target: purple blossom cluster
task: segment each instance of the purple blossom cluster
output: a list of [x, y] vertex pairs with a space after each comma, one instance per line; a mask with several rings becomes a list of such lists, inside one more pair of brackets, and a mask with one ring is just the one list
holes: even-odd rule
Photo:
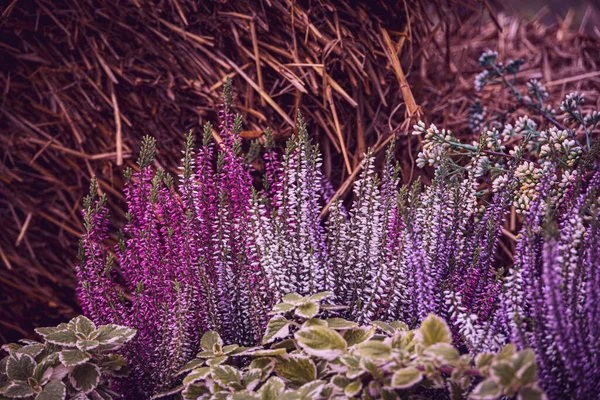
[[[253, 187], [248, 165], [241, 153], [241, 118], [230, 113], [231, 90], [227, 84], [216, 142], [211, 124], [205, 126], [201, 145], [196, 150], [193, 133], [187, 134], [178, 186], [169, 174], [153, 167], [155, 143], [150, 137], [144, 140], [136, 171], [126, 171], [127, 224], [114, 251], [102, 245], [108, 237], [108, 217], [104, 196], [97, 196], [94, 185], [83, 212], [86, 234], [82, 237], [79, 296], [85, 313], [97, 323], [116, 323], [138, 329], [137, 339], [123, 351], [132, 366], [132, 375], [120, 381], [121, 391], [130, 397], [147, 397], [177, 382], [176, 372], [197, 352], [202, 331], [216, 330], [227, 343], [259, 344], [273, 303], [287, 293], [309, 295], [324, 291], [334, 292], [333, 302], [347, 306], [338, 315], [364, 324], [376, 320], [400, 320], [415, 328], [431, 312], [445, 318], [462, 350], [472, 353], [496, 352], [510, 340], [522, 348], [533, 347], [539, 360], [541, 382], [552, 397], [592, 398], [599, 390], [600, 238], [599, 202], [600, 175], [587, 172], [595, 162], [579, 162], [580, 152], [571, 164], [564, 162], [572, 154], [555, 145], [565, 134], [539, 133], [531, 120], [520, 120], [515, 130], [524, 140], [507, 153], [498, 129], [490, 130], [474, 145], [463, 145], [448, 131], [416, 124], [414, 133], [427, 135], [422, 161], [436, 168], [432, 184], [401, 186], [400, 170], [394, 159], [394, 143], [389, 146], [381, 172], [374, 154], [366, 153], [350, 205], [337, 196], [322, 174], [320, 150], [312, 144], [302, 117], [298, 116], [298, 134], [289, 140], [283, 153], [278, 155], [269, 130], [265, 134], [265, 172], [261, 188]], [[504, 221], [511, 206], [519, 208], [524, 222], [516, 244], [514, 265], [507, 264], [498, 254]], [[538, 148], [551, 142], [553, 147], [545, 150], [540, 164], [526, 160], [531, 138], [541, 138]], [[456, 148], [473, 153], [469, 165], [457, 165], [447, 153]], [[487, 182], [488, 191], [482, 194], [482, 182]], [[503, 131], [514, 131], [507, 123]], [[568, 166], [559, 172], [556, 165]]]

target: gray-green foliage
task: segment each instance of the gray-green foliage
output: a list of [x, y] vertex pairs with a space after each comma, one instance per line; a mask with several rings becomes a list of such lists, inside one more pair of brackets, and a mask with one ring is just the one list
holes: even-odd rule
[[118, 396], [108, 386], [110, 377], [121, 376], [127, 373], [124, 358], [113, 352], [133, 338], [136, 333], [134, 329], [112, 324], [96, 327], [94, 323], [84, 316], [79, 316], [66, 323], [62, 323], [56, 327], [39, 328], [35, 331], [44, 338], [43, 343], [30, 340], [21, 340], [21, 344], [14, 343], [1, 346], [9, 354], [0, 361], [0, 399], [15, 398], [35, 398], [35, 400], [94, 399], [110, 399]]
[[[185, 399], [257, 399], [264, 400], [358, 398], [367, 399], [388, 399], [423, 398], [434, 391], [448, 391], [451, 398], [496, 399], [505, 396], [526, 400], [544, 399], [545, 395], [536, 383], [536, 358], [531, 350], [517, 352], [511, 344], [498, 353], [481, 353], [475, 358], [461, 354], [452, 344], [452, 335], [446, 323], [436, 315], [429, 315], [417, 329], [409, 330], [406, 324], [399, 322], [387, 323], [376, 321], [364, 326], [339, 318], [315, 318], [323, 311], [329, 314], [338, 307], [320, 303], [334, 294], [326, 292], [310, 296], [287, 294], [281, 303], [275, 305], [263, 341], [264, 347], [245, 348], [234, 345], [225, 346], [216, 332], [207, 332], [201, 339], [202, 351], [179, 372], [185, 376], [180, 386], [154, 398], [177, 397]], [[251, 363], [236, 362], [236, 357], [251, 358]]]

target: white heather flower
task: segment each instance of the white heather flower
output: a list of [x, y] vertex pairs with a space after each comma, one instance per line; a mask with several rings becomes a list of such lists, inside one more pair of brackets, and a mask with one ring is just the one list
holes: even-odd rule
[[498, 53], [489, 49], [480, 55], [478, 62], [479, 61], [480, 66], [485, 67], [490, 66], [494, 64], [498, 56]]
[[483, 88], [488, 82], [489, 72], [485, 70], [475, 76], [474, 85], [477, 92], [480, 92]]
[[547, 99], [548, 97], [548, 93], [544, 86], [536, 79], [533, 79], [528, 82], [527, 83], [527, 89], [529, 93], [532, 97], [537, 98], [539, 97], [542, 101]]
[[520, 133], [525, 131], [534, 130], [537, 128], [537, 124], [531, 119], [527, 116], [522, 116], [520, 117], [519, 117], [515, 125], [515, 132]]

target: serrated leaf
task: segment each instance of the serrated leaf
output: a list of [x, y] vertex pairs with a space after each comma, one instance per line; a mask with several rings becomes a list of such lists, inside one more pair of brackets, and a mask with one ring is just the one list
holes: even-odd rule
[[312, 318], [307, 320], [302, 324], [302, 328], [307, 327], [319, 325], [320, 326], [327, 326], [327, 323], [324, 321], [320, 319], [314, 318]]
[[33, 372], [37, 364], [34, 359], [30, 355], [22, 353], [14, 353], [7, 359], [6, 370], [6, 374], [10, 380], [26, 381], [29, 377], [33, 376]]
[[515, 378], [516, 372], [512, 366], [508, 361], [501, 361], [492, 365], [491, 371], [492, 371], [491, 375], [497, 379], [499, 383], [503, 386], [510, 386]]
[[269, 321], [264, 335], [262, 341], [263, 345], [270, 343], [277, 339], [283, 338], [289, 335], [289, 322], [285, 317], [281, 316], [275, 316]]
[[211, 368], [209, 367], [201, 367], [203, 368], [198, 368], [191, 371], [183, 380], [184, 387], [185, 386], [187, 386], [191, 384], [201, 380], [205, 380], [210, 374], [211, 372]]
[[521, 386], [526, 386], [532, 384], [536, 381], [537, 367], [536, 362], [531, 362], [524, 366], [517, 372], [516, 376]]
[[241, 355], [246, 356], [263, 357], [274, 356], [280, 356], [286, 354], [287, 352], [285, 348], [279, 348], [277, 349], [260, 349], [247, 351], [243, 353], [241, 353]]
[[228, 345], [223, 347], [222, 352], [225, 354], [229, 354], [233, 352], [241, 346], [234, 344], [232, 345]]
[[294, 336], [299, 346], [303, 348], [307, 353], [330, 361], [333, 360], [345, 352], [347, 348], [347, 344], [343, 337], [338, 332], [323, 326], [313, 326], [301, 329], [294, 334]]
[[69, 374], [69, 380], [71, 384], [74, 388], [86, 393], [90, 392], [97, 387], [100, 379], [100, 371], [97, 365], [89, 363], [84, 364], [75, 366]]
[[81, 315], [71, 320], [75, 327], [75, 331], [82, 334], [86, 336], [86, 337], [96, 330], [96, 326], [91, 320], [84, 316]]
[[437, 343], [451, 343], [452, 339], [451, 332], [445, 321], [438, 317], [432, 314], [430, 314], [421, 324], [419, 331], [420, 338], [424, 346], [427, 347]]
[[362, 343], [358, 346], [359, 353], [364, 356], [369, 357], [376, 359], [387, 359], [391, 357], [391, 352], [392, 350], [390, 346], [380, 341], [374, 340], [369, 340], [369, 341]]
[[[182, 397], [187, 400], [194, 400], [201, 399], [210, 398], [210, 390], [203, 384], [194, 384], [185, 388], [182, 393]], [[206, 395], [208, 397], [202, 397]]]
[[228, 396], [227, 399], [236, 400], [257, 400], [261, 398], [256, 394], [250, 393], [232, 393], [234, 394]]
[[44, 350], [45, 346], [43, 344], [37, 343], [33, 343], [35, 344], [31, 344], [21, 347], [15, 352], [20, 353], [27, 354], [34, 358], [36, 357]]
[[253, 391], [260, 382], [263, 374], [262, 369], [256, 368], [247, 370], [244, 374], [242, 383], [245, 389], [249, 391]]
[[331, 297], [335, 296], [333, 292], [329, 291], [323, 291], [325, 292], [320, 292], [310, 296], [310, 300], [313, 301], [320, 301], [327, 298], [331, 298]]
[[151, 399], [152, 400], [176, 395], [176, 394], [181, 392], [184, 388], [184, 387], [185, 386], [181, 385], [170, 390], [162, 392], [152, 396]]
[[25, 398], [33, 396], [35, 393], [28, 383], [24, 381], [18, 380], [7, 382], [7, 386], [3, 389], [2, 396], [9, 398]]
[[36, 396], [35, 400], [64, 400], [66, 397], [66, 387], [64, 383], [60, 381], [50, 381], [43, 389], [43, 391]]
[[62, 330], [64, 331], [59, 331], [51, 333], [45, 336], [45, 340], [50, 343], [66, 347], [75, 347], [78, 339], [74, 331], [68, 330]]
[[121, 345], [131, 340], [136, 335], [136, 330], [128, 327], [112, 324], [107, 324], [109, 325], [104, 325], [97, 329], [93, 336], [95, 340], [99, 341], [102, 345], [111, 345], [109, 344]]
[[470, 396], [471, 399], [476, 400], [494, 400], [498, 398], [502, 393], [502, 389], [500, 385], [496, 381], [492, 379], [486, 379], [478, 384], [473, 391]]
[[408, 325], [406, 323], [399, 321], [393, 321], [389, 323], [392, 328], [397, 332], [408, 331], [409, 329]]
[[67, 367], [71, 367], [83, 364], [87, 362], [91, 357], [88, 353], [81, 351], [77, 349], [70, 349], [68, 350], [64, 350], [59, 353], [59, 359], [62, 364]]
[[283, 296], [283, 302], [294, 305], [299, 305], [303, 303], [307, 300], [306, 298], [296, 293], [289, 293]]
[[547, 396], [545, 394], [543, 390], [536, 386], [527, 386], [529, 387], [524, 387], [520, 389], [516, 400], [547, 400]]
[[346, 330], [354, 328], [358, 326], [358, 324], [354, 322], [346, 320], [342, 318], [330, 318], [326, 320], [327, 325], [330, 329], [341, 330]]
[[206, 364], [209, 366], [215, 366], [223, 364], [228, 358], [228, 356], [221, 356], [217, 357], [211, 358], [206, 361]]
[[258, 392], [260, 396], [261, 400], [273, 400], [277, 399], [280, 394], [285, 390], [285, 384], [283, 380], [277, 377], [271, 377], [260, 389]]
[[425, 350], [425, 353], [438, 359], [442, 361], [447, 364], [452, 364], [458, 361], [460, 354], [456, 348], [450, 344], [446, 343], [437, 343], [430, 346]]
[[206, 361], [203, 359], [193, 359], [184, 365], [176, 374], [176, 376], [194, 369], [201, 366]]
[[84, 351], [92, 350], [96, 348], [100, 345], [100, 342], [96, 340], [81, 340], [77, 342], [77, 349]]
[[367, 371], [372, 375], [374, 379], [378, 380], [383, 379], [384, 373], [384, 372], [380, 367], [379, 365], [374, 362], [372, 358], [368, 357], [363, 357], [360, 361], [360, 365], [361, 369]]
[[9, 353], [14, 353], [16, 352], [23, 347], [25, 347], [23, 345], [16, 343], [7, 343], [9, 344], [5, 344], [0, 347], [3, 350]]
[[395, 333], [395, 329], [389, 324], [381, 321], [373, 321], [369, 323], [384, 332], [391, 335]]
[[234, 384], [241, 384], [241, 375], [240, 371], [236, 368], [228, 365], [220, 365], [218, 366], [211, 367], [211, 375], [214, 380], [220, 385], [225, 387], [230, 386]]
[[501, 351], [497, 354], [496, 358], [499, 360], [511, 360], [515, 353], [516, 353], [516, 349], [514, 344], [512, 343], [508, 343], [510, 344], [505, 345]]
[[317, 369], [315, 364], [309, 357], [298, 355], [287, 355], [278, 360], [275, 366], [275, 372], [280, 377], [295, 384], [304, 384], [315, 380], [317, 375]]
[[69, 368], [61, 364], [52, 367], [51, 375], [49, 376], [49, 380], [61, 380], [65, 378], [69, 372]]
[[292, 304], [284, 303], [279, 303], [274, 306], [273, 307], [269, 314], [276, 314], [289, 312], [289, 311], [293, 310], [296, 306]]
[[359, 380], [355, 380], [347, 385], [344, 389], [344, 391], [345, 395], [349, 397], [353, 397], [359, 394], [362, 388], [362, 382]]
[[298, 389], [298, 393], [301, 399], [311, 400], [314, 399], [319, 399], [325, 387], [325, 382], [323, 381], [320, 380], [316, 381], [310, 382], [303, 385]]
[[363, 326], [364, 327], [359, 327], [344, 331], [343, 336], [347, 343], [349, 347], [365, 342], [373, 337], [376, 331], [375, 327]]
[[391, 387], [398, 389], [404, 389], [412, 387], [418, 383], [422, 380], [423, 376], [422, 372], [417, 369], [413, 367], [407, 367], [399, 370], [394, 373], [391, 380]]
[[221, 346], [223, 346], [223, 342], [221, 338], [217, 332], [213, 331], [208, 331], [202, 336], [200, 344], [203, 350], [208, 351], [213, 351], [213, 348], [215, 344], [217, 344]]
[[532, 349], [525, 349], [515, 354], [512, 358], [513, 367], [517, 372], [523, 367], [532, 363], [536, 363], [536, 358], [535, 354]]
[[479, 353], [475, 358], [476, 368], [479, 369], [491, 366], [491, 365], [495, 358], [495, 354], [491, 353]]

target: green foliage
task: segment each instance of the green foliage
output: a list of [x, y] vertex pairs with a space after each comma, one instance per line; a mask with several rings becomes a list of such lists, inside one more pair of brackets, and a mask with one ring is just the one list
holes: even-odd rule
[[119, 355], [112, 353], [134, 337], [135, 330], [125, 327], [111, 324], [98, 327], [86, 317], [80, 315], [67, 323], [63, 323], [55, 327], [39, 328], [35, 331], [44, 338], [43, 343], [23, 339], [20, 344], [14, 343], [5, 345], [1, 348], [9, 354], [0, 361], [0, 399], [15, 398], [34, 398], [38, 400], [59, 400], [69, 398], [85, 399], [89, 398], [100, 399], [111, 399], [117, 395], [109, 389], [108, 381], [110, 376], [122, 376], [127, 373], [125, 360]]
[[451, 398], [496, 399], [506, 396], [524, 399], [543, 399], [546, 395], [537, 387], [535, 355], [529, 349], [518, 352], [510, 344], [497, 354], [481, 353], [474, 359], [468, 355], [461, 355], [452, 344], [452, 335], [446, 323], [436, 315], [429, 315], [417, 329], [409, 330], [406, 324], [399, 322], [388, 323], [377, 321], [365, 326], [339, 318], [320, 319], [316, 316], [325, 310], [329, 313], [339, 307], [320, 303], [333, 294], [325, 292], [310, 296], [288, 294], [270, 311], [273, 316], [267, 327], [263, 340], [264, 347], [249, 348], [232, 345], [225, 346], [217, 333], [211, 331], [204, 334], [201, 340], [202, 351], [178, 373], [184, 376], [181, 386], [153, 398], [212, 399], [259, 399], [263, 400], [356, 398], [367, 399], [401, 399], [427, 395], [433, 391], [449, 391]]

